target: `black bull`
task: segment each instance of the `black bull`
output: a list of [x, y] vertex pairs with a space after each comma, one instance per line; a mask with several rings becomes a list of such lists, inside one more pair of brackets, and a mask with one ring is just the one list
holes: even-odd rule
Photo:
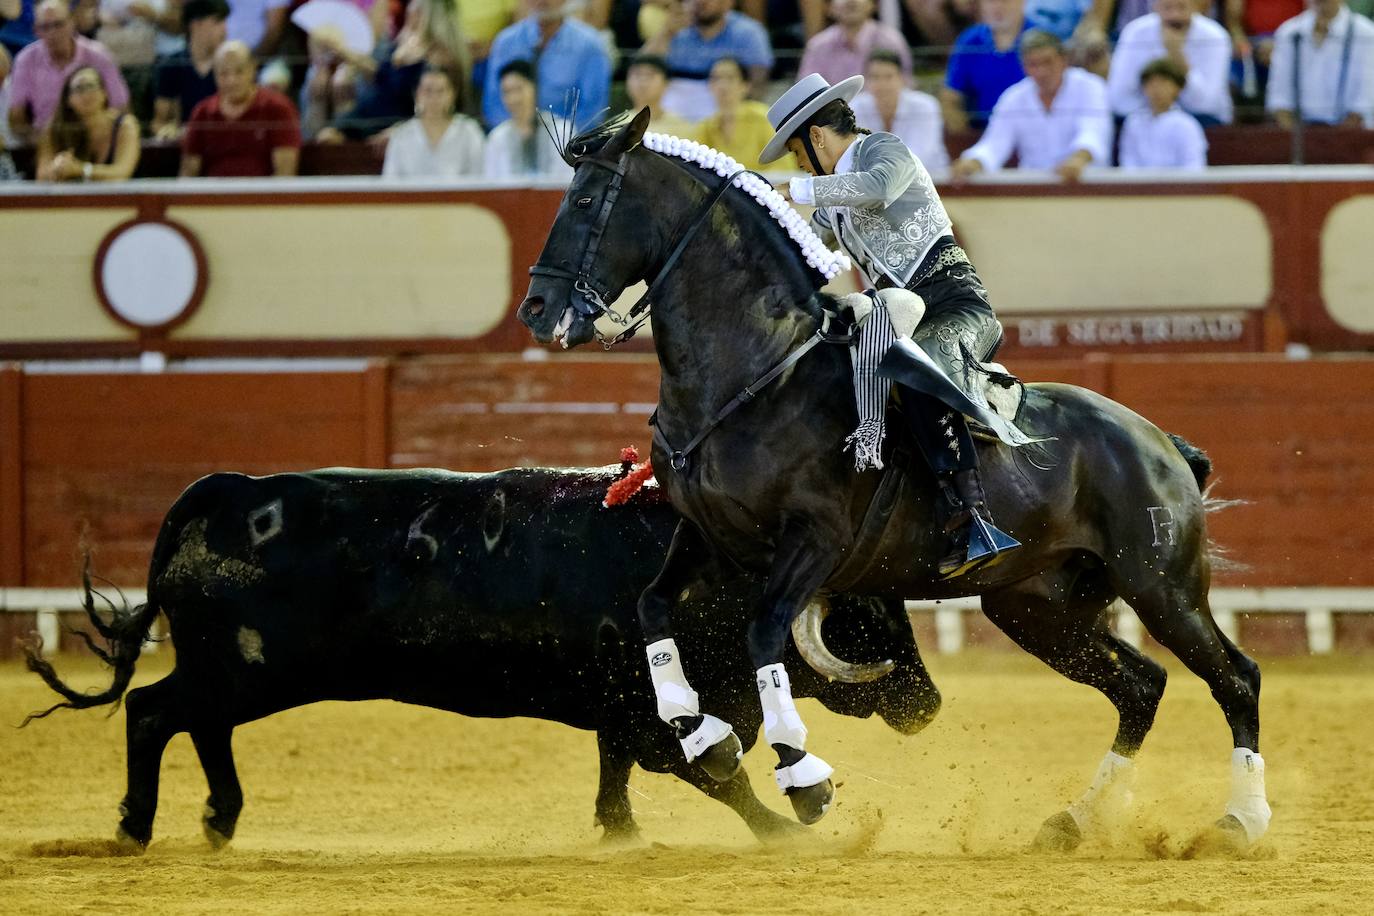
[[[795, 826], [759, 803], [744, 772], [719, 785], [686, 760], [673, 735], [658, 722], [635, 602], [660, 565], [679, 518], [656, 488], [647, 488], [628, 504], [608, 509], [601, 505], [612, 471], [510, 470], [487, 475], [431, 470], [391, 472], [335, 469], [257, 478], [228, 473], [205, 477], [186, 490], [164, 519], [150, 566], [147, 603], [94, 622], [110, 642], [115, 678], [110, 690], [91, 696], [73, 692], [42, 659], [30, 655], [31, 666], [75, 708], [109, 704], [124, 694], [148, 629], [160, 610], [167, 615], [178, 658], [168, 677], [127, 693], [128, 786], [119, 827], [121, 837], [144, 847], [151, 839], [163, 749], [176, 733], [189, 732], [211, 788], [203, 827], [216, 846], [231, 839], [244, 801], [230, 748], [233, 727], [297, 706], [324, 700], [390, 699], [474, 716], [542, 718], [597, 732], [601, 769], [595, 816], [609, 836], [635, 832], [626, 786], [632, 765], [676, 775], [733, 808], [759, 837]], [[794, 690], [844, 715], [878, 715], [899, 731], [915, 733], [937, 712], [940, 700], [920, 658], [901, 603], [839, 597], [824, 624], [825, 643], [838, 655], [857, 662], [893, 660], [893, 673], [868, 684], [829, 683], [788, 651]], [[747, 613], [761, 599], [762, 581], [737, 577], [713, 598], [687, 601], [674, 617], [704, 703], [726, 712], [748, 750], [762, 725], [744, 638]]]

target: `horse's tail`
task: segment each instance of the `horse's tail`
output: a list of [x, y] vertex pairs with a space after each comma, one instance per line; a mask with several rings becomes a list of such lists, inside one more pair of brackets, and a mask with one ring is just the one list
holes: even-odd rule
[[1182, 437], [1172, 433], [1166, 433], [1168, 437], [1186, 461], [1193, 473], [1200, 491], [1205, 492], [1207, 488], [1207, 481], [1213, 470], [1213, 465], [1211, 460], [1205, 452]]
[[[83, 639], [89, 649], [105, 663], [114, 669], [114, 677], [109, 689], [96, 693], [79, 693], [60, 679], [51, 664], [40, 655], [37, 647], [31, 645], [24, 648], [28, 669], [39, 675], [49, 687], [66, 699], [41, 712], [30, 713], [20, 727], [35, 719], [43, 718], [62, 708], [82, 709], [119, 702], [131, 681], [137, 661], [159, 609], [151, 597], [147, 603], [131, 607], [120, 593], [120, 607], [92, 587], [88, 554], [83, 572], [84, 608], [92, 625], [107, 644], [108, 650], [97, 646], [88, 632], [73, 631]], [[110, 618], [107, 622], [96, 612], [94, 598], [98, 594], [110, 609]]]
[[[1203, 498], [1203, 510], [1209, 514], [1230, 507], [1244, 504], [1245, 500], [1216, 498], [1210, 495], [1217, 481], [1208, 482], [1214, 467], [1212, 461], [1204, 451], [1176, 434], [1167, 433], [1168, 437], [1189, 465]], [[1209, 539], [1208, 554], [1214, 570], [1233, 572], [1241, 572], [1249, 569], [1247, 565], [1228, 556], [1226, 548]]]

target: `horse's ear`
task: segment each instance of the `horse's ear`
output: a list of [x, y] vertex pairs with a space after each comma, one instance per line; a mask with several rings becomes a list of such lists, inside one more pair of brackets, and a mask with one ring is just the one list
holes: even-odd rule
[[611, 159], [617, 158], [622, 154], [635, 148], [641, 141], [648, 127], [650, 119], [650, 109], [646, 106], [637, 115], [606, 143], [601, 152], [602, 156]]

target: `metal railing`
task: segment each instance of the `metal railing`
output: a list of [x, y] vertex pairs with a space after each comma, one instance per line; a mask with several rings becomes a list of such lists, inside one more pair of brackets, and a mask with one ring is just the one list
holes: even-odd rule
[[[60, 614], [64, 612], [77, 612], [83, 610], [84, 592], [78, 589], [12, 588], [0, 588], [0, 613], [34, 613], [36, 618], [36, 626], [44, 656], [54, 655], [60, 644]], [[123, 595], [131, 607], [146, 601], [146, 591], [142, 589], [123, 589]], [[160, 615], [153, 623], [149, 636], [154, 640], [160, 639], [162, 624]], [[160, 642], [148, 641], [141, 647], [144, 654], [157, 652]], [[105, 593], [114, 597], [112, 589]]]
[[[1336, 613], [1374, 613], [1374, 588], [1318, 587], [1220, 588], [1211, 589], [1209, 599], [1213, 616], [1224, 633], [1233, 640], [1238, 638], [1240, 614], [1303, 613], [1309, 654], [1328, 655], [1335, 649]], [[0, 588], [0, 612], [36, 614], [36, 625], [45, 655], [55, 653], [60, 637], [60, 613], [81, 611], [83, 594], [79, 589]], [[955, 654], [965, 647], [967, 632], [965, 614], [981, 610], [977, 596], [941, 601], [908, 601], [909, 612], [934, 612], [938, 653]], [[1145, 631], [1138, 617], [1123, 601], [1114, 602], [1115, 630], [1130, 645], [1140, 647]], [[124, 594], [131, 606], [147, 600], [143, 589], [124, 589]], [[161, 618], [157, 618], [150, 635], [157, 637], [161, 635]], [[144, 653], [156, 652], [160, 643], [150, 642], [143, 647]]]
[[[1304, 614], [1308, 651], [1312, 654], [1329, 654], [1335, 649], [1335, 613], [1374, 613], [1374, 588], [1318, 587], [1219, 588], [1211, 589], [1209, 599], [1212, 615], [1223, 632], [1234, 641], [1239, 636], [1238, 614], [1299, 613]], [[981, 610], [977, 596], [937, 602], [907, 601], [908, 610], [913, 612], [934, 611], [938, 650], [942, 655], [962, 651], [967, 633], [965, 613]], [[1127, 643], [1138, 648], [1141, 644], [1145, 630], [1138, 617], [1124, 602], [1118, 600], [1111, 605], [1115, 615], [1114, 629]]]

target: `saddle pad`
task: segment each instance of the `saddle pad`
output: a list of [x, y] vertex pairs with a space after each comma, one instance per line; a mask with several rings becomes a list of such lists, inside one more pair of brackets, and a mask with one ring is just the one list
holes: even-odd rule
[[[996, 414], [1009, 421], [1015, 421], [1025, 397], [1025, 388], [999, 363], [984, 363], [983, 367], [991, 373], [985, 380], [983, 386], [983, 393], [988, 404]], [[996, 440], [997, 436], [984, 426], [970, 419], [969, 424], [971, 433], [978, 438]], [[1012, 380], [1009, 384], [1005, 384], [1008, 380]]]

